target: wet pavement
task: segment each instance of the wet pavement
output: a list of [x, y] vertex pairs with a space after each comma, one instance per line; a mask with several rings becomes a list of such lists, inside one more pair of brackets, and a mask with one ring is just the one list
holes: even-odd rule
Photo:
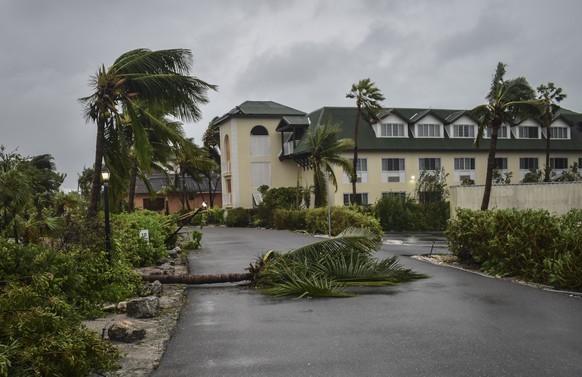
[[[432, 277], [393, 287], [361, 289], [358, 297], [311, 299], [276, 298], [258, 295], [250, 289], [228, 284], [222, 286], [190, 287], [186, 304], [159, 368], [153, 376], [405, 376], [582, 376], [582, 300], [565, 295], [412, 259], [408, 255], [429, 253], [436, 235], [389, 235], [377, 257], [383, 258], [399, 254], [401, 264]], [[217, 273], [240, 272], [262, 252], [272, 249], [285, 251], [319, 240], [309, 236], [283, 231], [209, 227], [203, 229], [203, 248], [190, 256], [191, 272], [196, 273]], [[438, 242], [439, 250], [447, 247]]]

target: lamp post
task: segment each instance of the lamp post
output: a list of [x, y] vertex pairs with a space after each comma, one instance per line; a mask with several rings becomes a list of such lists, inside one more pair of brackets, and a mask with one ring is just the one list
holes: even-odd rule
[[104, 201], [105, 223], [105, 239], [106, 255], [108, 264], [111, 264], [111, 250], [110, 227], [109, 204], [109, 188], [108, 186], [110, 177], [110, 173], [105, 164], [102, 169], [101, 176], [103, 181], [104, 189]]
[[331, 239], [332, 234], [331, 229], [331, 194], [329, 186], [329, 182], [331, 175], [330, 171], [329, 173], [328, 171], [326, 184], [327, 192], [327, 197], [328, 195], [327, 201], [328, 229], [328, 235]]

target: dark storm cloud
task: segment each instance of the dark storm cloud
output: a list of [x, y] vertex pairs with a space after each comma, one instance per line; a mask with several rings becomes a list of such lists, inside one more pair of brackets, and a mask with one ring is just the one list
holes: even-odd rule
[[416, 0], [297, 0], [281, 1], [261, 0], [121, 1], [105, 0], [94, 2], [70, 0], [44, 1], [3, 0], [0, 4], [0, 142], [10, 150], [17, 148], [24, 155], [52, 153], [59, 170], [68, 174], [67, 187], [75, 187], [77, 174], [92, 163], [95, 140], [95, 126], [84, 122], [77, 98], [90, 94], [89, 79], [101, 65], [109, 66], [122, 53], [140, 47], [153, 49], [184, 48], [192, 50], [194, 57], [193, 75], [220, 87], [218, 92], [209, 93], [210, 102], [202, 107], [203, 117], [199, 122], [185, 125], [187, 135], [198, 140], [212, 118], [223, 114], [247, 99], [273, 100], [304, 111], [310, 111], [322, 106], [352, 106], [345, 96], [352, 83], [369, 76], [386, 96], [385, 105], [467, 108], [483, 101], [496, 63], [502, 61], [508, 64], [508, 77], [524, 76], [535, 86], [552, 80], [569, 94], [563, 106], [582, 112], [582, 77], [579, 73], [582, 51], [578, 47], [582, 32], [582, 2], [575, 0], [558, 0], [550, 3], [542, 0]]

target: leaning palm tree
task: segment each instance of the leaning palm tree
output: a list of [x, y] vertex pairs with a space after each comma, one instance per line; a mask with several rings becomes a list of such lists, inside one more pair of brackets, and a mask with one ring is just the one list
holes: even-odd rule
[[[188, 121], [198, 120], [201, 116], [199, 105], [207, 102], [206, 92], [217, 87], [189, 75], [193, 55], [189, 50], [177, 49], [153, 51], [146, 49], [136, 49], [121, 55], [110, 68], [101, 67], [89, 81], [94, 93], [78, 100], [84, 105], [84, 116], [87, 122], [91, 121], [97, 123], [97, 133], [95, 154], [94, 171], [88, 217], [92, 219], [96, 215], [100, 189], [100, 180], [106, 133], [120, 123], [122, 111], [128, 115], [134, 136], [139, 140], [146, 140], [145, 132], [139, 120], [152, 115], [147, 111], [153, 107], [164, 109], [166, 114]], [[155, 117], [151, 117], [151, 121], [155, 124]]]
[[554, 83], [551, 82], [546, 85], [541, 85], [537, 87], [538, 98], [544, 102], [544, 109], [540, 117], [543, 125], [546, 129], [546, 150], [545, 159], [544, 182], [549, 182], [551, 169], [550, 164], [551, 127], [551, 124], [560, 108], [561, 107], [557, 104], [566, 98], [566, 94], [562, 92], [562, 88], [556, 87]]
[[377, 115], [382, 109], [380, 102], [385, 99], [381, 92], [369, 78], [360, 80], [357, 84], [353, 84], [350, 91], [346, 96], [346, 98], [351, 98], [356, 100], [357, 114], [354, 132], [354, 143], [353, 166], [353, 170], [351, 175], [352, 191], [351, 203], [357, 203], [357, 187], [356, 189], [357, 179], [358, 149], [359, 126], [362, 118], [369, 122], [373, 120], [377, 119]]
[[335, 166], [340, 166], [350, 177], [352, 174], [352, 166], [349, 160], [340, 156], [342, 152], [353, 147], [354, 143], [352, 139], [338, 139], [338, 135], [341, 131], [339, 124], [332, 124], [328, 119], [325, 123], [309, 127], [306, 136], [306, 145], [311, 152], [309, 158], [309, 165], [313, 172], [314, 180], [314, 192], [315, 196], [314, 201], [315, 207], [319, 207], [324, 206], [327, 202], [327, 185], [328, 179], [337, 190], [337, 180], [333, 168]]
[[493, 77], [490, 91], [486, 98], [488, 102], [474, 108], [472, 112], [479, 124], [478, 132], [475, 139], [475, 144], [477, 148], [487, 128], [490, 132], [490, 141], [484, 192], [481, 206], [481, 210], [488, 210], [495, 165], [495, 156], [499, 130], [503, 124], [512, 125], [520, 122], [529, 117], [535, 117], [540, 113], [542, 101], [536, 100], [534, 91], [524, 77], [507, 80], [504, 79], [506, 65], [500, 62]]

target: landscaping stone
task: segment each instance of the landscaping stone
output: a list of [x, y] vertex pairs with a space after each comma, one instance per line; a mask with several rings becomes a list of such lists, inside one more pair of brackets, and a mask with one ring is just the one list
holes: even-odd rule
[[154, 296], [159, 297], [162, 295], [163, 291], [163, 285], [159, 282], [161, 281], [155, 280], [157, 281], [145, 283], [140, 289], [139, 296], [141, 297], [150, 296]]
[[154, 296], [145, 297], [131, 300], [132, 301], [127, 302], [127, 316], [137, 318], [150, 318], [158, 316], [160, 313], [160, 305], [159, 298]]
[[146, 330], [142, 328], [137, 328], [132, 321], [125, 320], [114, 322], [108, 329], [108, 336], [111, 341], [117, 341], [127, 343], [132, 343], [136, 342], [145, 338], [146, 334]]

